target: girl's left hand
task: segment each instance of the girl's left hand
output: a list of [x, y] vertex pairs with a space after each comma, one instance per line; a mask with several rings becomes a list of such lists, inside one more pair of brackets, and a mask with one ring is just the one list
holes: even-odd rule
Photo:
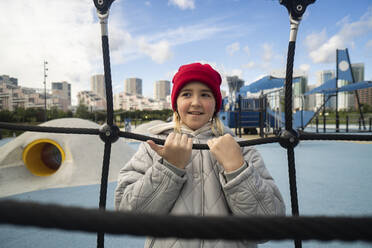
[[241, 167], [244, 163], [244, 159], [242, 155], [241, 148], [235, 140], [230, 134], [224, 134], [226, 135], [216, 138], [210, 139], [207, 143], [209, 147], [212, 154], [217, 160], [224, 168], [226, 172], [230, 172], [235, 170]]

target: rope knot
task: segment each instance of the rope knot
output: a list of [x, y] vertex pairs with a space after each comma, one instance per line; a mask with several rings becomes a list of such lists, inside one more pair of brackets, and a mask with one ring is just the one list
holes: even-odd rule
[[296, 131], [292, 129], [293, 130], [285, 130], [280, 132], [279, 135], [280, 139], [279, 141], [280, 145], [284, 148], [287, 148], [292, 147], [292, 148], [296, 147], [299, 142], [299, 133]]
[[119, 137], [120, 129], [115, 125], [109, 126], [107, 123], [105, 124], [99, 128], [99, 135], [102, 141], [107, 142], [113, 143], [117, 141]]

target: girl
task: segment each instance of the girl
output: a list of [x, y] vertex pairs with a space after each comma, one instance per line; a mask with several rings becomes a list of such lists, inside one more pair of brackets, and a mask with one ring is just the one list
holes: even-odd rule
[[[172, 81], [173, 85], [171, 99], [174, 112], [173, 122], [159, 125], [151, 128], [150, 132], [160, 138], [166, 139], [164, 146], [157, 145], [151, 140], [141, 144], [138, 151], [128, 163], [121, 169], [115, 194], [115, 209], [122, 210], [161, 214], [188, 215], [206, 216], [211, 215], [219, 216], [230, 215], [284, 215], [285, 209], [282, 197], [272, 178], [267, 170], [259, 153], [252, 147], [240, 148], [231, 130], [223, 126], [217, 115], [221, 106], [221, 95], [220, 90], [221, 78], [220, 74], [207, 64], [194, 63], [181, 66]], [[159, 247], [163, 248], [178, 247], [212, 247], [257, 247], [256, 244], [243, 241], [166, 239], [148, 238], [144, 247]], [[192, 150], [192, 143], [207, 143], [211, 150]]]

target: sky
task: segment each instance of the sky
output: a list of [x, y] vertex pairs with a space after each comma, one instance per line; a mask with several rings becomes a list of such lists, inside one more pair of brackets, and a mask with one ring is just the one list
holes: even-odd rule
[[[287, 9], [277, 1], [271, 0], [116, 0], [111, 6], [108, 23], [112, 81], [114, 95], [124, 90], [124, 79], [131, 77], [137, 77], [143, 80], [143, 96], [152, 97], [154, 81], [171, 79], [181, 65], [194, 62], [209, 63], [225, 77], [235, 75], [244, 80], [247, 85], [262, 77], [275, 72], [285, 71], [289, 34], [289, 21]], [[90, 90], [90, 77], [95, 74], [103, 74], [103, 65], [100, 26], [93, 0], [40, 0], [36, 1], [15, 0], [7, 2], [0, 16], [0, 74], [18, 78], [18, 84], [25, 87], [43, 88], [44, 70], [44, 61], [48, 61], [47, 89], [51, 87], [51, 82], [66, 81], [71, 84], [73, 104], [77, 104], [76, 96], [78, 91]], [[301, 21], [297, 37], [294, 70], [308, 75], [308, 84], [317, 84], [316, 72], [323, 70], [335, 69], [336, 49], [348, 48], [351, 63], [365, 63], [365, 80], [372, 80], [372, 0], [318, 0], [308, 7]], [[227, 90], [227, 83], [223, 80], [222, 88]]]

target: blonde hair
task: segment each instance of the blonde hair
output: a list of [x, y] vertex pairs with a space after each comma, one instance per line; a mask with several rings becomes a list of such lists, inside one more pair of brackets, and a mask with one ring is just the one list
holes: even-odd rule
[[[217, 113], [215, 113], [212, 118], [211, 120], [212, 124], [211, 128], [214, 135], [218, 137], [224, 135], [224, 130], [222, 122], [217, 115]], [[179, 114], [175, 111], [173, 114], [173, 122], [175, 123], [174, 128], [174, 132], [179, 133], [181, 133], [181, 120]]]

